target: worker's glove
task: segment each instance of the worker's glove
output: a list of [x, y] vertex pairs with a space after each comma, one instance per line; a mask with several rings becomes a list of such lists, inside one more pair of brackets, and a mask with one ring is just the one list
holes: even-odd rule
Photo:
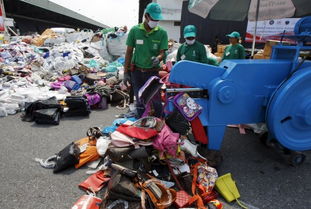
[[158, 57], [152, 57], [151, 59], [152, 63], [152, 67], [157, 67], [159, 65], [160, 61]]
[[131, 73], [129, 72], [124, 72], [123, 82], [126, 87], [129, 87], [131, 84]]

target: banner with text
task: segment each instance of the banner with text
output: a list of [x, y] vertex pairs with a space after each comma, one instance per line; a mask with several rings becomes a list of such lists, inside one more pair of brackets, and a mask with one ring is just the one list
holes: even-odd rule
[[[256, 43], [263, 43], [267, 41], [268, 40], [280, 40], [283, 34], [286, 35], [293, 35], [294, 33], [294, 29], [296, 22], [301, 18], [284, 18], [282, 19], [276, 19], [263, 21], [259, 21], [257, 22]], [[252, 42], [253, 40], [254, 31], [255, 27], [255, 22], [253, 21], [249, 21], [247, 27], [245, 42]], [[285, 38], [282, 40], [292, 42], [294, 41]]]

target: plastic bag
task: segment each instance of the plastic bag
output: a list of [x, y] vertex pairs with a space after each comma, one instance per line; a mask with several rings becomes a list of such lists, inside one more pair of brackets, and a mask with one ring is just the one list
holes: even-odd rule
[[125, 56], [126, 48], [126, 44], [127, 36], [129, 35], [125, 34], [122, 36], [118, 36], [115, 38], [111, 38], [111, 37], [107, 39], [107, 44], [109, 53], [114, 56]]
[[88, 194], [90, 195], [83, 195], [74, 205], [71, 209], [99, 209], [100, 207], [101, 202], [102, 204], [102, 199], [99, 198], [92, 194]]
[[103, 157], [105, 154], [111, 141], [108, 137], [103, 137], [103, 136], [99, 138], [98, 137], [96, 144], [97, 151], [99, 155]]
[[215, 5], [219, 0], [193, 0], [189, 1], [188, 9], [190, 12], [202, 17], [205, 18], [207, 17], [210, 11]]
[[92, 53], [92, 51], [96, 51], [104, 60], [111, 61], [111, 56], [108, 52], [107, 45], [107, 41], [105, 37], [103, 38], [102, 39], [102, 40], [95, 42], [91, 42], [89, 48], [91, 49], [89, 49]]

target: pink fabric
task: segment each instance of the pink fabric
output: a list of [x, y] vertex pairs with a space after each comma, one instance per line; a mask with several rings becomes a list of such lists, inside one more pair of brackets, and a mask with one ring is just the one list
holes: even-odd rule
[[60, 77], [59, 76], [58, 81], [66, 81], [71, 79], [71, 76], [67, 75], [67, 76]]
[[88, 104], [92, 106], [93, 105], [94, 105], [100, 102], [101, 101], [101, 97], [98, 93], [92, 94], [88, 94], [88, 93], [84, 95], [87, 99], [88, 100]]
[[176, 155], [178, 143], [179, 135], [178, 133], [173, 133], [169, 127], [165, 124], [165, 125], [161, 131], [156, 137], [153, 142], [153, 147], [161, 152], [161, 156], [162, 155], [165, 153], [175, 157]]
[[125, 147], [133, 145], [135, 145], [134, 141], [131, 138], [124, 134], [118, 131], [113, 131], [115, 132], [111, 133], [111, 140], [112, 140], [111, 142], [114, 146], [119, 147]]
[[115, 132], [111, 133], [111, 142], [114, 146], [118, 147], [122, 147], [133, 146], [136, 148], [139, 148], [141, 146], [148, 146], [152, 145], [152, 141], [146, 141], [142, 140], [136, 141], [134, 143], [133, 139], [122, 133], [118, 131], [113, 131]]
[[58, 82], [54, 82], [50, 84], [50, 87], [54, 89], [60, 89], [63, 84], [63, 82], [57, 81]]

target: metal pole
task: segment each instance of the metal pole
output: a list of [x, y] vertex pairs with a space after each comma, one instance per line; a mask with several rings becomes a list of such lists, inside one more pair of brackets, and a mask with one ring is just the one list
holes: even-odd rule
[[8, 25], [7, 29], [16, 36], [18, 36], [17, 32], [16, 34], [15, 31], [14, 32]]
[[256, 41], [257, 29], [257, 25], [259, 13], [260, 1], [261, 0], [257, 0], [256, 12], [255, 21], [255, 25], [253, 37], [252, 49], [251, 54], [252, 58], [254, 56], [255, 46]]
[[171, 89], [166, 89], [167, 94], [168, 93], [183, 92], [193, 92], [202, 91], [205, 89], [197, 88], [169, 88]]

